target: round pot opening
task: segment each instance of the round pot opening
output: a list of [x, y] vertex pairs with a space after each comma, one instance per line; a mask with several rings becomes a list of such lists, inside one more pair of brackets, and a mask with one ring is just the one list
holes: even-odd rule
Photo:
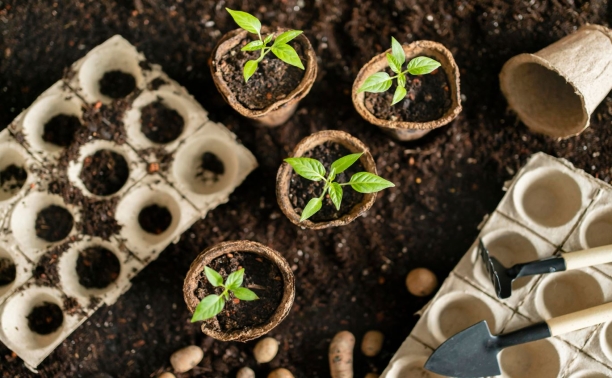
[[37, 214], [34, 226], [36, 235], [39, 238], [49, 242], [58, 242], [65, 239], [69, 235], [73, 228], [74, 224], [74, 219], [71, 213], [64, 207], [57, 205], [51, 205], [44, 208]]
[[140, 131], [152, 142], [159, 144], [166, 144], [178, 139], [183, 132], [185, 125], [185, 119], [184, 112], [180, 109], [176, 109], [176, 104], [164, 98], [158, 96], [156, 101], [150, 103], [140, 109], [141, 115], [140, 122], [141, 126]]
[[124, 156], [118, 152], [108, 149], [100, 149], [93, 154], [86, 157], [83, 161], [81, 170], [79, 177], [86, 189], [94, 195], [103, 196], [108, 196], [117, 193], [124, 186], [128, 179], [130, 172], [128, 164]]
[[141, 228], [147, 233], [155, 235], [160, 235], [169, 228], [172, 223], [172, 215], [168, 208], [156, 204], [152, 204], [145, 207], [141, 210], [138, 216], [138, 222]]
[[16, 265], [11, 255], [2, 247], [0, 247], [0, 295], [2, 295], [4, 290], [15, 281], [17, 273]]
[[405, 377], [420, 378], [442, 378], [444, 377], [429, 371], [424, 368], [427, 358], [423, 357], [419, 358], [415, 358], [412, 356], [408, 356], [393, 362], [387, 375], [390, 378], [401, 378]]
[[507, 348], [499, 354], [500, 366], [503, 376], [511, 378], [535, 377], [542, 378], [557, 378], [561, 370], [561, 359], [559, 353], [554, 345], [549, 340], [540, 340]]
[[599, 305], [604, 303], [604, 296], [601, 286], [593, 276], [583, 271], [570, 271], [559, 273], [546, 277], [539, 286], [536, 295], [536, 308], [538, 312], [543, 319], [548, 319], [575, 312]]
[[571, 221], [582, 208], [582, 193], [579, 185], [571, 176], [556, 169], [543, 167], [527, 173], [520, 178], [514, 189], [513, 197], [516, 208], [522, 216], [543, 227], [560, 227]]
[[76, 270], [79, 280], [79, 284], [87, 289], [102, 289], [106, 288], [116, 281], [121, 271], [121, 264], [115, 253], [101, 246], [90, 246], [80, 251], [76, 263]]
[[17, 150], [9, 146], [0, 147], [0, 202], [8, 200], [16, 196], [21, 190], [26, 182], [28, 177], [28, 173], [24, 168], [26, 164], [24, 156]]
[[612, 325], [611, 327], [612, 322], [607, 322], [603, 327], [599, 334], [599, 340], [601, 348], [605, 355], [608, 359], [612, 360]]
[[58, 330], [62, 326], [64, 319], [63, 311], [57, 303], [49, 302], [44, 302], [36, 306], [35, 305], [27, 316], [28, 322], [28, 326], [31, 331], [40, 335], [48, 335]]
[[598, 247], [612, 244], [612, 206], [608, 206], [603, 208], [599, 208], [589, 213], [582, 223], [580, 231], [580, 240], [582, 245], [585, 249]]

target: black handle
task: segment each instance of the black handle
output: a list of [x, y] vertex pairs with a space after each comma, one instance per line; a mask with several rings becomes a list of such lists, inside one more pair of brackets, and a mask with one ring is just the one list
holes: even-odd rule
[[548, 273], [552, 273], [566, 270], [566, 265], [565, 260], [561, 257], [554, 257], [546, 259], [540, 260], [522, 264], [517, 264], [512, 267], [508, 270], [508, 274], [512, 277], [516, 277], [515, 278]]
[[497, 336], [495, 344], [498, 349], [500, 350], [507, 347], [513, 346], [551, 337], [551, 333], [548, 324], [545, 322], [541, 322], [506, 334]]

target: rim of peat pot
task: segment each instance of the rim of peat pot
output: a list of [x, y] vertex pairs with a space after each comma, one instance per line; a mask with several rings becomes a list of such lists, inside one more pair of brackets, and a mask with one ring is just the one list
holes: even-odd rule
[[[211, 57], [209, 60], [209, 65], [214, 82], [218, 90], [225, 100], [231, 107], [242, 115], [255, 121], [261, 125], [271, 127], [279, 126], [287, 121], [295, 111], [300, 100], [308, 94], [314, 83], [317, 73], [317, 64], [315, 52], [306, 36], [302, 33], [293, 40], [301, 45], [304, 50], [306, 57], [304, 75], [299, 85], [295, 88], [283, 99], [279, 100], [263, 109], [257, 110], [250, 109], [241, 104], [229, 87], [226, 82], [221, 71], [217, 70], [217, 64], [229, 51], [240, 43], [244, 39], [249, 38], [249, 34], [246, 30], [240, 29], [236, 29], [225, 34], [218, 43], [214, 49]], [[291, 30], [286, 28], [278, 28], [273, 32], [275, 37], [286, 31]], [[270, 33], [270, 28], [264, 26], [261, 33]]]
[[[295, 210], [290, 200], [289, 194], [293, 169], [288, 163], [283, 162], [278, 172], [277, 176], [276, 191], [278, 204], [283, 212], [291, 222], [298, 226], [311, 229], [321, 229], [333, 227], [343, 226], [351, 222], [371, 208], [376, 198], [377, 193], [364, 194], [363, 200], [352, 208], [350, 212], [337, 219], [323, 222], [313, 222], [309, 220], [300, 221], [301, 216]], [[353, 153], [363, 153], [359, 160], [367, 172], [377, 174], [376, 164], [367, 146], [358, 139], [345, 132], [337, 130], [325, 130], [313, 134], [305, 138], [297, 144], [292, 153], [291, 157], [301, 157], [308, 151], [326, 142], [333, 142], [342, 145]]]
[[364, 102], [365, 92], [358, 93], [358, 90], [366, 79], [372, 74], [383, 71], [388, 65], [386, 54], [391, 53], [390, 49], [374, 57], [361, 68], [354, 82], [352, 90], [352, 101], [359, 114], [370, 123], [383, 128], [392, 135], [401, 140], [407, 140], [418, 139], [430, 131], [445, 125], [455, 119], [462, 110], [460, 95], [460, 78], [459, 69], [450, 51], [440, 43], [424, 40], [401, 45], [406, 55], [407, 61], [416, 57], [424, 55], [432, 57], [441, 63], [441, 67], [447, 75], [451, 93], [451, 106], [440, 119], [424, 122], [411, 122], [386, 120], [378, 118], [367, 109]]
[[220, 341], [236, 341], [245, 342], [259, 337], [268, 333], [284, 320], [291, 310], [295, 295], [295, 278], [290, 266], [279, 252], [257, 242], [244, 240], [224, 242], [205, 249], [198, 255], [192, 263], [185, 279], [183, 289], [184, 299], [190, 312], [193, 313], [200, 301], [194, 293], [198, 286], [199, 278], [205, 266], [209, 265], [216, 258], [229, 253], [240, 252], [249, 252], [262, 256], [271, 261], [278, 267], [282, 274], [284, 287], [281, 302], [274, 313], [266, 323], [248, 329], [236, 330], [225, 332], [215, 330], [206, 326], [214, 319], [204, 321], [201, 328], [203, 333]]

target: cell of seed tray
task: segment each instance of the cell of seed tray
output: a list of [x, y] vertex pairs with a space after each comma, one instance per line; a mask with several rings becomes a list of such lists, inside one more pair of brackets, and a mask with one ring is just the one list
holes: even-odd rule
[[[420, 312], [421, 317], [380, 378], [401, 378], [423, 367], [432, 350], [456, 333], [486, 318], [492, 334], [507, 333], [546, 320], [612, 301], [612, 267], [608, 264], [517, 279], [512, 283], [512, 294], [509, 298], [499, 299], [478, 248], [481, 237], [489, 253], [505, 266], [510, 266], [590, 248], [612, 244], [612, 186], [589, 175], [565, 160], [554, 158], [543, 153], [536, 153], [515, 176], [508, 191], [496, 209], [483, 226], [479, 237], [442, 285], [437, 294]], [[612, 323], [604, 323], [553, 337], [504, 349], [498, 356], [502, 377], [603, 377], [612, 375]], [[418, 348], [430, 351], [415, 352]], [[415, 354], [425, 357], [414, 359]]]
[[236, 136], [220, 124], [209, 122], [207, 113], [185, 89], [165, 75], [159, 66], [151, 63], [121, 36], [114, 36], [72, 65], [65, 77], [42, 94], [0, 134], [0, 327], [0, 340], [11, 349], [33, 370], [65, 339], [102, 305], [111, 305], [131, 287], [131, 280], [172, 242], [177, 242], [184, 231], [218, 205], [227, 201], [234, 190], [257, 165], [254, 155], [235, 140]]

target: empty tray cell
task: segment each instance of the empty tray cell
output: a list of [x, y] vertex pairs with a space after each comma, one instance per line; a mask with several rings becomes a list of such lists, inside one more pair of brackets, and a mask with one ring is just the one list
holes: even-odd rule
[[33, 261], [37, 261], [39, 256], [43, 254], [48, 248], [57, 245], [66, 240], [71, 236], [76, 234], [75, 224], [80, 221], [80, 214], [78, 208], [65, 204], [61, 196], [34, 191], [28, 194], [16, 204], [12, 212], [10, 229], [21, 251]]
[[611, 358], [609, 355], [604, 359], [606, 363], [605, 364], [598, 360], [601, 356], [594, 357], [585, 347], [585, 352], [579, 353], [579, 358], [575, 358], [574, 360], [570, 365], [565, 375], [566, 377], [577, 378], [608, 378], [612, 376], [612, 369], [605, 365], [610, 364]]
[[5, 235], [0, 238], [0, 304], [20, 286], [29, 279], [32, 275], [33, 264], [14, 247], [14, 241], [11, 235]]
[[427, 371], [424, 367], [425, 363], [433, 351], [412, 337], [408, 337], [404, 342], [383, 373], [380, 378], [401, 378], [408, 377], [431, 378], [440, 378], [443, 376]]
[[81, 147], [78, 160], [70, 163], [68, 167], [68, 176], [72, 184], [82, 190], [84, 194], [94, 198], [104, 198], [120, 195], [146, 174], [144, 164], [130, 147], [126, 145], [119, 145], [111, 141], [103, 140], [95, 140]]
[[121, 228], [119, 237], [125, 246], [141, 260], [147, 262], [155, 258], [172, 242], [176, 239], [200, 217], [200, 212], [187, 201], [172, 187], [158, 175], [148, 176], [129, 190], [118, 204], [115, 216]]

